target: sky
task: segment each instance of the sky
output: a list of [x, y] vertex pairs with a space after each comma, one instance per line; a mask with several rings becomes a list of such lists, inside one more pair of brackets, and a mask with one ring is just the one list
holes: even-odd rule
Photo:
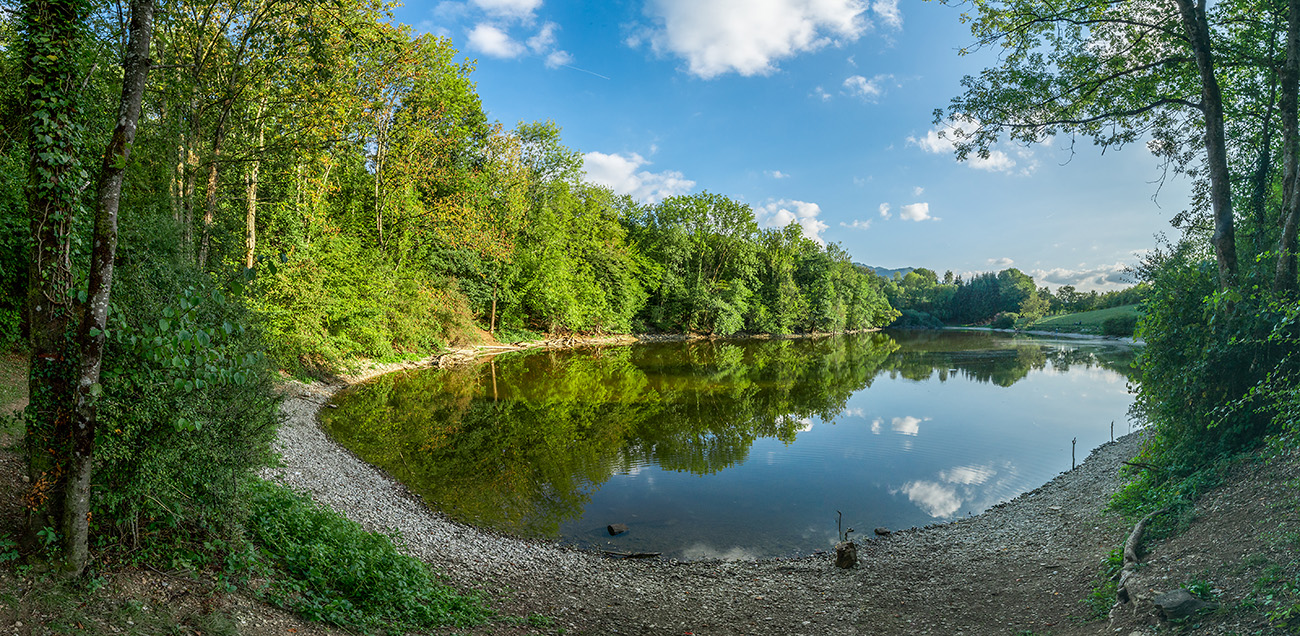
[[961, 79], [998, 63], [994, 52], [957, 53], [974, 39], [960, 19], [963, 8], [918, 0], [605, 0], [594, 2], [547, 0], [411, 0], [394, 14], [416, 32], [447, 37], [477, 67], [471, 76], [490, 118], [510, 128], [521, 122], [554, 120], [566, 145], [582, 153], [587, 179], [651, 204], [668, 196], [708, 190], [749, 204], [763, 228], [797, 222], [814, 241], [839, 243], [856, 262], [883, 267], [921, 267], [963, 274], [1017, 267], [1049, 287], [1069, 284], [1083, 290], [1120, 289], [1130, 277], [1123, 271], [1156, 245], [1156, 234], [1172, 231], [1168, 221], [1188, 204], [1189, 182], [1162, 176], [1159, 161], [1140, 144], [1104, 152], [1086, 139], [1059, 138], [1029, 147], [1004, 142], [987, 158], [957, 162], [932, 115], [962, 91]]

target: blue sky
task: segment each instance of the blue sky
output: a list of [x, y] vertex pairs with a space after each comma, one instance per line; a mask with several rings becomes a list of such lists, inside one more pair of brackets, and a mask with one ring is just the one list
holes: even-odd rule
[[765, 227], [797, 222], [811, 238], [841, 244], [858, 262], [887, 267], [914, 266], [965, 273], [1017, 267], [1049, 286], [1073, 284], [1082, 289], [1115, 289], [1124, 265], [1133, 265], [1188, 200], [1187, 180], [1172, 179], [1159, 186], [1159, 162], [1140, 145], [1103, 153], [1088, 140], [1061, 139], [1031, 147], [1004, 144], [987, 160], [958, 163], [937, 133], [931, 114], [960, 92], [960, 79], [997, 62], [992, 53], [958, 54], [973, 38], [959, 20], [961, 9], [917, 0], [617, 0], [590, 2], [545, 0], [444, 0], [412, 3], [395, 11], [398, 19], [417, 30], [448, 37], [465, 56], [478, 61], [473, 78], [490, 117], [510, 127], [520, 122], [552, 120], [562, 127], [564, 143], [584, 154], [588, 179], [649, 202], [671, 195], [707, 190], [746, 202]]

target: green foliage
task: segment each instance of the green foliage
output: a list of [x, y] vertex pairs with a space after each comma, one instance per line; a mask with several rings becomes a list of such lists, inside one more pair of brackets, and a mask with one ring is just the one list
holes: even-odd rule
[[389, 537], [364, 531], [359, 525], [311, 502], [309, 498], [270, 483], [257, 481], [249, 484], [249, 537], [276, 573], [263, 593], [269, 600], [311, 619], [336, 625], [366, 629], [421, 630], [447, 626], [467, 627], [485, 621], [491, 614], [473, 597], [464, 597], [439, 582], [437, 575], [424, 563], [400, 553]]
[[990, 323], [990, 327], [997, 329], [1012, 329], [1017, 328], [1018, 322], [1020, 318], [1019, 314], [1012, 312], [999, 312]]
[[1104, 618], [1115, 603], [1118, 589], [1118, 582], [1117, 578], [1123, 567], [1123, 552], [1121, 547], [1111, 550], [1103, 560], [1094, 585], [1090, 593], [1083, 601], [1088, 607], [1088, 620], [1094, 620]]
[[940, 320], [928, 313], [905, 308], [897, 319], [888, 326], [894, 328], [938, 329], [940, 329], [944, 326]]
[[1133, 337], [1137, 325], [1138, 319], [1136, 316], [1116, 316], [1104, 320], [1101, 325], [1101, 333], [1106, 336], [1127, 337]]
[[1126, 321], [1131, 320], [1135, 326], [1140, 317], [1141, 313], [1138, 305], [1124, 305], [1110, 308], [1045, 317], [1033, 323], [1032, 328], [1036, 330], [1042, 330], [1066, 332], [1096, 334], [1101, 333], [1102, 323], [1113, 318], [1120, 318]]
[[239, 486], [268, 461], [278, 402], [264, 342], [239, 298], [224, 292], [172, 253], [153, 251], [153, 244], [136, 242], [136, 229], [126, 230], [110, 316], [96, 441], [98, 464], [94, 485], [94, 520], [98, 533], [134, 533], [144, 519], [153, 519], [157, 527], [222, 534], [237, 529], [242, 507]]

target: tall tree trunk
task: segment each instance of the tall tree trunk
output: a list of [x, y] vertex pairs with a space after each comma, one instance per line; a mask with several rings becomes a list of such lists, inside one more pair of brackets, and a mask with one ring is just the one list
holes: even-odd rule
[[1284, 188], [1281, 218], [1282, 232], [1279, 238], [1277, 263], [1274, 280], [1274, 289], [1281, 292], [1295, 291], [1297, 282], [1296, 271], [1296, 227], [1297, 217], [1300, 213], [1300, 123], [1297, 100], [1300, 95], [1300, 0], [1288, 0], [1288, 17], [1286, 55], [1281, 90], [1281, 115], [1283, 119], [1284, 141], [1283, 145], [1284, 165]]
[[[88, 3], [76, 0], [26, 0], [19, 13], [23, 35], [22, 59], [28, 109], [25, 115], [29, 148], [27, 200], [32, 241], [26, 308], [31, 349], [29, 388], [31, 403], [25, 438], [31, 486], [26, 501], [28, 508], [28, 542], [35, 542], [35, 532], [47, 526], [57, 526], [63, 510], [63, 484], [67, 477], [64, 462], [69, 437], [72, 365], [65, 342], [69, 325], [73, 324], [71, 247], [70, 235], [80, 190], [78, 158], [83, 126], [76, 96], [81, 75], [76, 63], [82, 43]], [[39, 110], [29, 106], [39, 102], [51, 105]]]
[[229, 115], [234, 100], [228, 97], [224, 101], [213, 135], [209, 158], [207, 164], [207, 177], [205, 191], [205, 203], [199, 253], [197, 261], [198, 266], [201, 270], [206, 268], [210, 250], [212, 227], [214, 222], [219, 178], [219, 163]]
[[245, 266], [251, 269], [255, 262], [256, 234], [256, 224], [258, 201], [258, 182], [264, 137], [264, 125], [262, 119], [265, 110], [266, 102], [264, 97], [259, 106], [257, 117], [258, 132], [256, 149], [257, 157], [251, 164], [247, 190], [247, 198], [245, 256]]
[[1206, 20], [1204, 0], [1176, 0], [1182, 22], [1196, 62], [1201, 82], [1201, 107], [1204, 116], [1208, 174], [1211, 186], [1210, 199], [1214, 220], [1214, 229], [1210, 240], [1215, 250], [1219, 273], [1220, 290], [1234, 289], [1237, 285], [1238, 265], [1235, 241], [1235, 230], [1225, 136], [1222, 97], [1214, 65], [1209, 28]]
[[117, 221], [123, 177], [134, 139], [150, 63], [149, 53], [154, 7], [154, 0], [131, 0], [128, 52], [123, 62], [124, 77], [116, 127], [104, 154], [96, 196], [92, 259], [86, 309], [78, 331], [79, 366], [75, 392], [75, 410], [71, 429], [72, 441], [62, 526], [67, 573], [71, 576], [81, 576], [88, 562], [88, 540], [90, 485], [93, 468], [100, 374], [106, 337], [108, 305], [112, 286], [117, 240]]

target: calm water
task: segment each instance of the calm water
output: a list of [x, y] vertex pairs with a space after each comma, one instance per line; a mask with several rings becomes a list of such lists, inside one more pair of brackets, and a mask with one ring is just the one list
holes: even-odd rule
[[[456, 519], [509, 532], [619, 551], [658, 552], [674, 558], [755, 558], [807, 553], [834, 545], [837, 509], [860, 536], [879, 526], [903, 528], [973, 515], [1040, 485], [1071, 466], [1071, 439], [1078, 438], [1077, 460], [1108, 439], [1112, 420], [1118, 435], [1128, 432], [1126, 375], [1135, 351], [1114, 342], [1033, 338], [978, 332], [896, 332], [795, 340], [671, 343], [506, 355], [468, 369], [391, 374], [342, 392], [320, 418], [331, 435]], [[632, 530], [617, 537], [608, 537], [605, 526], [625, 522]]]

